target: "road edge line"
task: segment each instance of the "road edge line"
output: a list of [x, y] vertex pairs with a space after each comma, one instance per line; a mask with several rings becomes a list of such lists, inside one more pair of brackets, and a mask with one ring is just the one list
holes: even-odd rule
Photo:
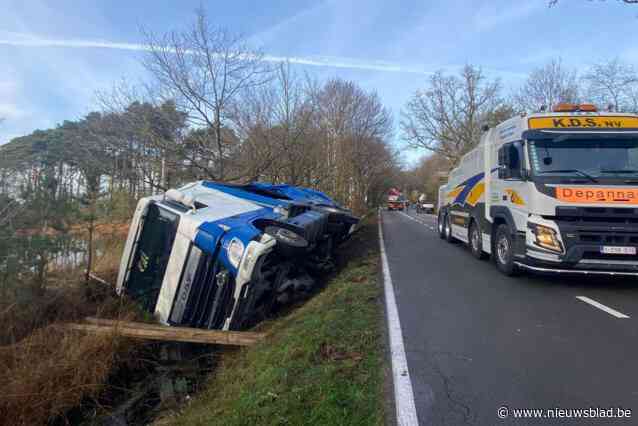
[[397, 424], [401, 426], [405, 426], [418, 425], [418, 419], [414, 399], [414, 395], [406, 357], [401, 326], [389, 266], [387, 259], [383, 235], [381, 210], [378, 214], [379, 239], [384, 285], [386, 312], [390, 345], [390, 352], [394, 389]]

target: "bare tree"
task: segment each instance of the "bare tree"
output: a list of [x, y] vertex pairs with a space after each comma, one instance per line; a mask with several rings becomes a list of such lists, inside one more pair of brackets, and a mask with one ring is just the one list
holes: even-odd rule
[[494, 111], [502, 111], [498, 116], [499, 120], [507, 109], [500, 97], [501, 84], [499, 80], [489, 80], [480, 69], [467, 64], [458, 76], [448, 76], [441, 72], [435, 73], [430, 79], [427, 89], [417, 91], [408, 102], [402, 112], [401, 127], [404, 139], [409, 147], [426, 149], [438, 153], [454, 162], [479, 142], [482, 123], [495, 120]]
[[194, 25], [186, 31], [173, 31], [159, 37], [147, 31], [146, 36], [149, 53], [144, 62], [145, 66], [156, 79], [164, 96], [175, 100], [179, 109], [187, 114], [192, 125], [210, 130], [201, 133], [202, 138], [191, 141], [198, 147], [197, 154], [190, 159], [193, 165], [205, 171], [209, 178], [220, 180], [228, 179], [226, 167], [226, 162], [237, 147], [236, 140], [228, 130], [233, 128], [231, 113], [233, 106], [245, 92], [263, 84], [271, 79], [272, 71], [262, 59], [263, 54], [249, 47], [242, 36], [237, 36], [222, 28], [211, 26], [203, 9], [196, 11], [196, 19]]
[[516, 107], [522, 111], [532, 112], [537, 111], [540, 106], [544, 105], [550, 107], [561, 102], [576, 103], [579, 98], [579, 92], [578, 77], [576, 71], [565, 69], [560, 58], [551, 60], [551, 61], [539, 68], [534, 69], [529, 75], [525, 83], [515, 94], [513, 98]]
[[446, 175], [454, 165], [447, 158], [435, 153], [424, 157], [410, 170], [406, 172], [407, 177], [410, 178], [411, 186], [416, 189], [421, 193], [425, 194], [428, 200], [436, 201], [438, 197], [438, 187], [443, 183], [442, 175]]
[[[312, 102], [309, 90], [300, 78], [290, 67], [289, 63], [281, 63], [276, 67], [275, 76], [272, 82], [246, 96], [241, 105], [236, 106], [233, 119], [237, 124], [239, 137], [243, 140], [241, 160], [242, 166], [251, 168], [253, 180], [268, 170], [270, 180], [282, 180], [293, 185], [302, 184], [305, 175], [313, 166], [312, 162], [313, 117], [315, 113], [315, 106]], [[251, 157], [255, 160], [245, 161]], [[277, 170], [277, 175], [271, 174]]]
[[635, 102], [635, 94], [638, 89], [638, 75], [635, 68], [632, 65], [624, 63], [617, 58], [610, 60], [610, 61], [593, 65], [583, 77], [586, 93], [591, 100], [602, 106], [607, 104], [617, 111], [636, 111], [638, 107]]
[[[357, 209], [361, 209], [366, 200], [366, 196], [370, 191], [368, 183], [374, 183], [373, 175], [379, 172], [375, 167], [375, 158], [383, 164], [396, 162], [393, 154], [386, 144], [391, 134], [392, 122], [390, 113], [381, 103], [376, 92], [367, 93], [354, 83], [338, 79], [328, 81], [318, 92], [312, 94], [317, 106], [317, 126], [323, 136], [321, 163], [324, 169], [320, 175], [322, 180], [319, 187], [335, 196], [338, 200]], [[379, 151], [384, 151], [383, 156]]]

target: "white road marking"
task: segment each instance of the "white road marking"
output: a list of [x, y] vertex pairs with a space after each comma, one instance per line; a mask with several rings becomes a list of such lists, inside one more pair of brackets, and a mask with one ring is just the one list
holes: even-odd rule
[[630, 318], [629, 316], [622, 313], [614, 309], [600, 303], [592, 299], [585, 296], [576, 296], [576, 299], [580, 300], [593, 306], [617, 318], [626, 319]]
[[398, 212], [409, 219], [418, 223], [424, 226], [430, 230], [432, 231], [436, 231], [435, 227], [419, 219], [414, 217], [407, 213], [400, 211]]
[[383, 236], [381, 212], [379, 212], [378, 220], [380, 249], [384, 284], [386, 306], [390, 345], [390, 350], [393, 378], [397, 424], [400, 426], [407, 426], [418, 425], [418, 420], [415, 406], [413, 390], [408, 368], [399, 316], [395, 298], [394, 289], [387, 260]]

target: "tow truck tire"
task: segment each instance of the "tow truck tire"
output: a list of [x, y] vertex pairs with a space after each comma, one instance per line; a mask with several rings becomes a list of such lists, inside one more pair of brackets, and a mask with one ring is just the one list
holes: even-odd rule
[[440, 213], [437, 218], [437, 225], [439, 237], [442, 239], [445, 239], [445, 218], [446, 214]]
[[486, 254], [483, 250], [482, 234], [479, 226], [475, 220], [472, 220], [470, 226], [468, 237], [470, 250], [473, 256], [478, 259], [482, 260], [486, 258]]
[[500, 224], [497, 228], [495, 234], [493, 250], [492, 251], [495, 263], [500, 272], [508, 276], [513, 276], [518, 273], [518, 269], [514, 262], [514, 254], [512, 234], [507, 224]]
[[447, 242], [451, 243], [455, 242], [455, 239], [452, 234], [452, 231], [450, 219], [450, 215], [448, 213], [445, 217], [444, 228], [444, 237]]

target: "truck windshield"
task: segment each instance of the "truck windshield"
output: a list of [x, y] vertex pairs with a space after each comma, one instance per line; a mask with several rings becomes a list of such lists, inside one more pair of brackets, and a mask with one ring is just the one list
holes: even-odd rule
[[155, 204], [151, 204], [148, 209], [138, 241], [126, 287], [126, 291], [143, 306], [146, 310], [153, 311], [157, 301], [168, 261], [176, 234], [180, 216]]
[[605, 139], [533, 140], [528, 141], [530, 160], [535, 175], [567, 175], [579, 177], [593, 178], [618, 176], [623, 177], [629, 176], [633, 177], [638, 176], [638, 138], [626, 139]]

